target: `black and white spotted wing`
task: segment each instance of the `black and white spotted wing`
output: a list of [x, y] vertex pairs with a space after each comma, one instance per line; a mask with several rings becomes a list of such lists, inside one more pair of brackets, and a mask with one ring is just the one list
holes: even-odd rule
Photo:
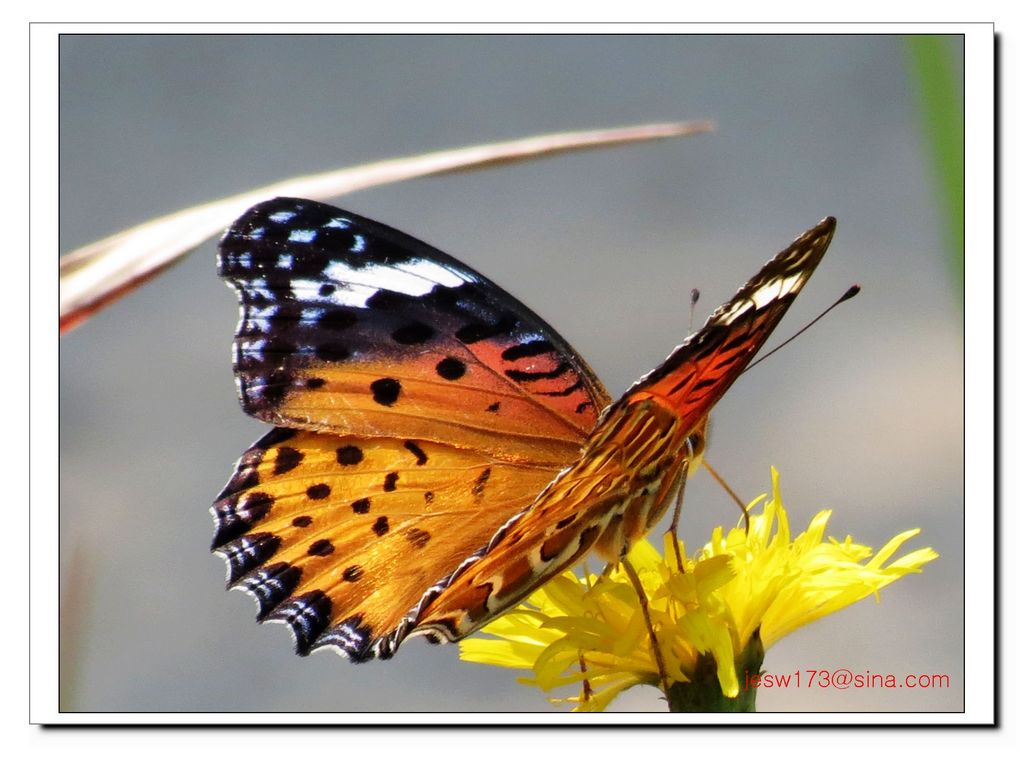
[[571, 346], [532, 311], [471, 268], [424, 243], [384, 225], [322, 203], [280, 197], [252, 207], [226, 231], [219, 248], [219, 273], [240, 294], [241, 318], [235, 339], [234, 364], [243, 410], [259, 419], [279, 425], [348, 434], [445, 441], [456, 445], [497, 447], [506, 456], [533, 457], [539, 440], [553, 456], [573, 455], [609, 398], [602, 384]]

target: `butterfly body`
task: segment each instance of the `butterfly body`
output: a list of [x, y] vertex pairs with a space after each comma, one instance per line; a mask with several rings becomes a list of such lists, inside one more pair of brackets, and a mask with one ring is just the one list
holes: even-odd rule
[[614, 562], [664, 514], [682, 478], [699, 462], [708, 412], [756, 353], [822, 256], [835, 225], [827, 219], [776, 257], [659, 366], [614, 402], [578, 353], [534, 313], [466, 265], [407, 235], [323, 203], [277, 198], [255, 206], [229, 228], [220, 245], [220, 273], [238, 292], [243, 312], [235, 339], [235, 370], [244, 410], [277, 426], [245, 453], [212, 509], [216, 524], [214, 548], [227, 562], [229, 584], [256, 596], [260, 619], [288, 623], [301, 654], [329, 646], [356, 660], [390, 656], [409, 634], [454, 641], [474, 630], [592, 551]]

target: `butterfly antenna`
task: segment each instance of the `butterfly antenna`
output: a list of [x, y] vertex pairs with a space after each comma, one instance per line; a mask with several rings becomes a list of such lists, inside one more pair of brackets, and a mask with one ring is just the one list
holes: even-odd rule
[[744, 518], [745, 532], [749, 535], [750, 517], [746, 507], [739, 497], [722, 477], [706, 459], [702, 459], [702, 464], [719, 484], [739, 507]]
[[652, 649], [665, 695], [668, 697], [670, 684], [661, 648], [656, 635], [650, 614], [647, 597], [638, 574], [626, 557], [621, 557], [620, 563], [638, 594], [641, 611], [651, 640]]
[[748, 371], [787, 345], [802, 334], [840, 304], [854, 297], [859, 293], [861, 289], [860, 285], [856, 284], [848, 289], [843, 295], [817, 316], [798, 331], [783, 342], [762, 356], [746, 367], [744, 373]]
[[688, 333], [692, 332], [693, 328], [694, 317], [695, 309], [700, 297], [700, 290], [697, 288], [692, 288], [690, 294], [689, 324], [688, 329]]

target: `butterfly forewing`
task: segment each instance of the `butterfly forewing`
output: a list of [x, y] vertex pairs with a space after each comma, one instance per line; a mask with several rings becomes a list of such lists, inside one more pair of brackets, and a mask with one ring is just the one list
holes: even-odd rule
[[220, 273], [240, 294], [242, 315], [235, 341], [235, 370], [244, 410], [271, 423], [331, 432], [443, 441], [500, 452], [509, 459], [571, 458], [609, 399], [602, 385], [570, 345], [525, 306], [469, 267], [413, 238], [378, 223], [318, 202], [280, 198], [254, 206], [228, 229], [220, 245]]

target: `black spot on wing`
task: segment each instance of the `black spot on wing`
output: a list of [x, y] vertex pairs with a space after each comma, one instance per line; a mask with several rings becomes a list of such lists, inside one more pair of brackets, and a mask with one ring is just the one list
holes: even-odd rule
[[577, 379], [575, 383], [562, 389], [555, 391], [538, 392], [537, 395], [555, 397], [564, 397], [580, 390], [583, 388], [583, 383], [581, 379]]
[[417, 528], [413, 527], [405, 531], [405, 537], [415, 548], [420, 549], [424, 547], [428, 543], [431, 538], [430, 532]]
[[404, 447], [416, 458], [416, 463], [418, 466], [423, 465], [427, 462], [428, 458], [427, 454], [423, 451], [421, 447], [413, 441], [409, 440], [404, 443]]
[[309, 486], [306, 492], [308, 498], [312, 500], [322, 500], [328, 498], [331, 492], [331, 488], [329, 485], [322, 483]]
[[491, 468], [489, 467], [484, 469], [475, 481], [472, 489], [474, 496], [478, 497], [482, 495], [488, 480], [489, 480], [491, 473]]
[[319, 318], [318, 325], [323, 328], [337, 332], [345, 330], [353, 326], [358, 322], [359, 316], [352, 310], [341, 308], [334, 308], [325, 311]]
[[335, 549], [334, 545], [328, 539], [320, 539], [311, 544], [308, 548], [307, 552], [309, 556], [325, 557], [333, 553]]
[[422, 322], [416, 321], [396, 329], [391, 336], [395, 341], [402, 345], [419, 345], [426, 342], [435, 336], [436, 332], [432, 327]]
[[452, 381], [458, 380], [466, 374], [466, 365], [459, 359], [452, 357], [446, 357], [439, 362], [436, 366], [436, 370], [439, 376], [447, 380]]
[[518, 325], [518, 319], [511, 314], [505, 313], [496, 322], [490, 323], [475, 321], [467, 324], [456, 331], [455, 335], [458, 340], [465, 344], [471, 344], [498, 336], [509, 336], [515, 331]]
[[547, 353], [555, 352], [555, 347], [551, 341], [544, 339], [539, 339], [515, 345], [506, 349], [502, 353], [502, 358], [507, 361], [512, 361]]
[[381, 378], [373, 382], [370, 387], [374, 401], [385, 406], [391, 406], [398, 400], [401, 389], [401, 385], [398, 380], [391, 378]]
[[316, 353], [316, 358], [326, 362], [335, 363], [344, 361], [351, 357], [352, 351], [346, 346], [336, 342], [328, 341], [317, 345], [315, 349]]
[[301, 463], [304, 456], [302, 452], [291, 447], [282, 447], [277, 450], [274, 466], [274, 475], [280, 475], [286, 473], [296, 468]]
[[358, 464], [362, 461], [364, 456], [362, 451], [358, 446], [352, 445], [347, 445], [339, 448], [336, 452], [337, 461], [340, 465], [347, 466]]
[[546, 379], [553, 379], [560, 376], [569, 370], [570, 366], [568, 362], [563, 361], [554, 368], [549, 370], [533, 371], [529, 371], [513, 369], [506, 369], [505, 374], [511, 379], [517, 382], [533, 382]]

